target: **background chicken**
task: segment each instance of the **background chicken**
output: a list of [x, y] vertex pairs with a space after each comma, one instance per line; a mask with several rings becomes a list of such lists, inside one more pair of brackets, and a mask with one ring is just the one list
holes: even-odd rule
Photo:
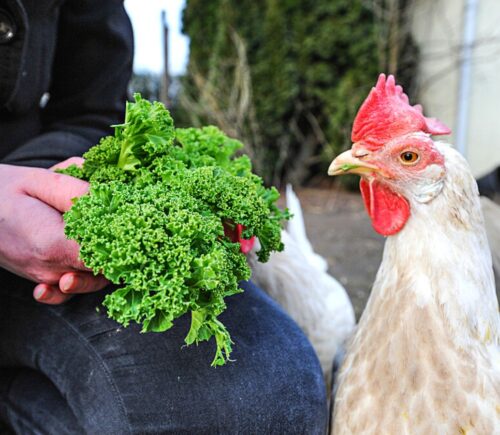
[[252, 280], [278, 302], [303, 330], [311, 342], [319, 358], [327, 384], [331, 382], [331, 373], [334, 357], [352, 332], [355, 324], [354, 310], [345, 290], [337, 280], [327, 273], [328, 266], [326, 260], [314, 252], [306, 235], [300, 202], [289, 185], [286, 192], [287, 207], [293, 215], [287, 229], [282, 231], [282, 239], [285, 247], [283, 252], [274, 252], [267, 263], [258, 262], [255, 253], [259, 248], [258, 241], [248, 257], [252, 272]]
[[450, 131], [436, 119], [423, 117], [421, 106], [410, 106], [407, 97], [391, 76], [381, 76], [356, 115], [352, 133], [353, 147], [333, 161], [328, 174], [356, 173], [362, 176], [360, 187], [366, 208], [376, 231], [387, 236], [383, 259], [367, 305], [348, 349], [345, 361], [340, 372], [335, 400], [333, 433], [337, 434], [368, 433], [394, 433], [485, 434], [500, 433], [500, 323], [490, 255], [476, 183], [463, 157], [449, 146], [432, 140], [430, 134], [446, 134]]

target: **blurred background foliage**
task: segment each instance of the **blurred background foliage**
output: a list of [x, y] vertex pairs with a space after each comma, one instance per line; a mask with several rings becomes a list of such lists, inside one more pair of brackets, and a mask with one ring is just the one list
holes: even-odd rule
[[[381, 72], [397, 74], [398, 80], [412, 97], [418, 50], [411, 37], [407, 17], [412, 0], [187, 0], [183, 16], [183, 32], [190, 37], [190, 53], [187, 74], [181, 78], [178, 92], [170, 104], [177, 126], [215, 124], [228, 134], [241, 140], [246, 145], [244, 150], [252, 159], [255, 171], [268, 183], [280, 186], [285, 182], [301, 185], [321, 182], [325, 178], [328, 165], [335, 155], [351, 146], [350, 137], [352, 122], [358, 108]], [[154, 77], [145, 78], [142, 84], [136, 76], [135, 89], [158, 100], [159, 89], [149, 83]]]
[[135, 73], [133, 74], [129, 84], [129, 87], [132, 92], [137, 92], [141, 93], [142, 97], [151, 101], [158, 100], [160, 99], [161, 89], [161, 75], [150, 72], [145, 72], [143, 73]]

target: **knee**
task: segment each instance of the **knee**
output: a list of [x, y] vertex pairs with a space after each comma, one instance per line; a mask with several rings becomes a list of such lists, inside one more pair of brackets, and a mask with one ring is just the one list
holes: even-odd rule
[[289, 355], [291, 359], [283, 364], [278, 373], [267, 376], [261, 381], [269, 383], [272, 390], [265, 407], [274, 411], [268, 433], [306, 434], [322, 434], [326, 432], [328, 421], [328, 413], [326, 389], [321, 369], [314, 353], [308, 344], [302, 349], [295, 349], [293, 355]]

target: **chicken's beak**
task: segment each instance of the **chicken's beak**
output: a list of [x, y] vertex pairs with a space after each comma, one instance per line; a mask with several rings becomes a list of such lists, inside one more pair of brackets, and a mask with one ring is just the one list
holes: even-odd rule
[[367, 154], [356, 157], [352, 154], [352, 150], [348, 150], [336, 157], [332, 162], [329, 167], [328, 171], [328, 175], [333, 176], [337, 175], [350, 174], [366, 175], [370, 173], [378, 172], [379, 168], [364, 161], [361, 159]]

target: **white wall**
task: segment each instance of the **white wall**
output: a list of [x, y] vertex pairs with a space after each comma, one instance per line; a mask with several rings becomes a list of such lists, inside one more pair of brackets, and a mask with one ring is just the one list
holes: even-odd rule
[[[421, 60], [418, 73], [420, 86], [419, 101], [424, 107], [424, 112], [427, 116], [436, 117], [446, 123], [455, 132], [457, 128], [456, 122], [458, 103], [458, 92], [460, 81], [461, 47], [463, 37], [464, 15], [466, 0], [416, 0], [412, 26], [414, 36], [421, 51]], [[478, 0], [475, 43], [472, 53], [472, 82], [469, 95], [469, 104], [467, 129], [466, 156], [471, 166], [475, 176], [479, 176], [500, 165], [500, 128], [500, 92], [500, 0]], [[453, 135], [443, 140], [453, 142]]]
[[477, 15], [476, 46], [473, 52], [473, 79], [470, 98], [470, 120], [468, 132], [468, 143], [467, 157], [476, 175], [481, 175], [500, 165], [500, 0], [479, 0]]

